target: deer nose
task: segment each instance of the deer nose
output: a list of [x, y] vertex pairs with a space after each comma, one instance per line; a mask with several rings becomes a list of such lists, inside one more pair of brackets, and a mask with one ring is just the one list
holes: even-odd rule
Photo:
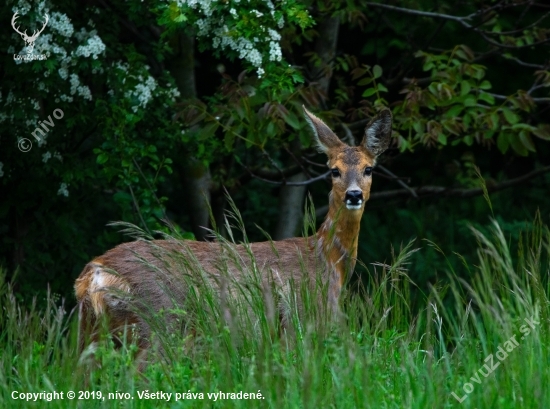
[[361, 204], [363, 200], [362, 191], [360, 190], [350, 190], [346, 192], [345, 197], [345, 201], [346, 205], [351, 206], [349, 205], [354, 206], [361, 205]]

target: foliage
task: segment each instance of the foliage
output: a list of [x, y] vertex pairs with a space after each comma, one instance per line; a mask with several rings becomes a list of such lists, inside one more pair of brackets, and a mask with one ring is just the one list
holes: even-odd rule
[[[182, 0], [171, 2], [169, 6], [158, 5], [162, 13], [159, 23], [167, 28], [167, 33], [175, 31], [182, 26], [188, 27], [195, 32], [200, 41], [201, 49], [213, 49], [216, 56], [242, 60], [248, 65], [255, 68], [259, 78], [267, 72], [268, 77], [275, 76], [282, 60], [282, 52], [279, 42], [281, 35], [276, 31], [283, 28], [286, 23], [304, 28], [312, 24], [311, 18], [300, 1], [289, 0], [275, 4], [270, 0], [259, 0], [244, 2], [237, 1], [228, 9], [228, 5], [205, 0], [197, 0], [187, 1]], [[268, 83], [279, 86], [287, 82], [280, 77]]]
[[[321, 176], [323, 161], [310, 146], [310, 131], [302, 117], [302, 105], [309, 107], [347, 140], [360, 139], [363, 126], [376, 111], [388, 105], [394, 114], [395, 146], [381, 162], [399, 175], [406, 175], [414, 185], [439, 183], [446, 187], [477, 188], [476, 165], [491, 186], [541, 166], [549, 151], [550, 127], [544, 113], [548, 105], [549, 69], [543, 58], [548, 32], [537, 4], [523, 13], [523, 4], [511, 1], [466, 3], [422, 1], [400, 1], [393, 4], [351, 2], [235, 1], [227, 4], [200, 0], [163, 2], [116, 1], [83, 6], [63, 0], [38, 2], [35, 6], [21, 0], [11, 0], [0, 6], [0, 18], [6, 23], [19, 11], [19, 23], [30, 31], [40, 25], [46, 12], [51, 17], [45, 31], [37, 38], [33, 53], [49, 55], [45, 60], [25, 61], [13, 59], [13, 54], [25, 54], [22, 40], [7, 23], [2, 28], [0, 38], [9, 50], [2, 65], [0, 96], [0, 233], [0, 263], [21, 271], [18, 293], [29, 297], [50, 283], [54, 292], [70, 293], [70, 283], [85, 262], [122, 240], [120, 236], [104, 225], [113, 220], [131, 221], [151, 232], [165, 229], [164, 218], [184, 234], [193, 215], [188, 209], [184, 164], [197, 157], [212, 173], [212, 195], [222, 196], [225, 187], [236, 197], [248, 223], [271, 229], [278, 217], [275, 200], [279, 184], [299, 171], [311, 178]], [[195, 36], [198, 45], [195, 51], [196, 98], [181, 99], [171, 63], [178, 56], [174, 41], [180, 35]], [[339, 20], [339, 38], [333, 56], [327, 62], [319, 47], [324, 22], [331, 17]], [[382, 211], [371, 216], [389, 223], [376, 229], [386, 232], [381, 242], [396, 244], [404, 240], [399, 223]], [[427, 220], [434, 203], [415, 205], [415, 214], [406, 213], [407, 204], [396, 200], [397, 214], [408, 220]], [[362, 255], [378, 261], [388, 256], [387, 248], [364, 239]], [[446, 231], [458, 231], [452, 226], [423, 227], [406, 231], [407, 238], [429, 232], [448, 238]], [[454, 203], [447, 211], [467, 220], [480, 204]], [[308, 185], [316, 203], [326, 203], [326, 185]], [[53, 120], [54, 125], [37, 140], [32, 135], [41, 122]], [[24, 137], [34, 144], [30, 152], [22, 153], [17, 145]], [[537, 190], [533, 195], [541, 202], [526, 207], [545, 206], [548, 198]], [[389, 191], [395, 182], [377, 179], [376, 186]], [[317, 84], [324, 78], [331, 78], [327, 93]], [[225, 212], [223, 199], [215, 210], [216, 215]], [[57, 108], [65, 114], [60, 120], [52, 117]], [[531, 197], [528, 186], [518, 196]], [[262, 236], [250, 227], [252, 240]]]

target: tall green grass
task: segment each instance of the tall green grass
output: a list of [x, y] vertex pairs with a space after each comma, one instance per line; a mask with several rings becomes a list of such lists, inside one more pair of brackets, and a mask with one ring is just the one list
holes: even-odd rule
[[[172, 255], [182, 269], [184, 280], [191, 280], [194, 287], [185, 303], [174, 300], [174, 310], [166, 312], [182, 319], [178, 330], [162, 324], [162, 317], [150, 315], [149, 320], [156, 320], [153, 347], [145, 358], [149, 363], [140, 367], [136, 346], [125, 342], [118, 349], [106, 333], [96, 350], [78, 354], [76, 314], [65, 309], [62, 303], [48, 295], [45, 308], [18, 304], [4, 270], [0, 272], [0, 406], [4, 408], [189, 407], [357, 408], [550, 408], [549, 373], [549, 316], [550, 231], [537, 214], [531, 226], [517, 243], [510, 243], [497, 222], [491, 221], [486, 235], [473, 228], [468, 239], [477, 241], [477, 260], [463, 260], [463, 271], [453, 271], [453, 262], [422, 300], [413, 302], [407, 268], [412, 253], [419, 250], [407, 245], [395, 253], [391, 265], [368, 263], [369, 279], [364, 289], [345, 293], [342, 302], [346, 320], [330, 321], [309, 288], [294, 288], [307, 302], [305, 312], [295, 311], [290, 331], [283, 336], [258, 278], [251, 276], [251, 284], [219, 297], [196, 270], [197, 266], [188, 259]], [[64, 392], [64, 399], [32, 402], [11, 398], [14, 393]], [[212, 399], [207, 393], [261, 393], [261, 399]], [[143, 391], [172, 393], [170, 401], [141, 399]], [[495, 354], [505, 347], [514, 347], [501, 362]], [[435, 243], [427, 242], [444, 258], [461, 256], [443, 252]], [[87, 399], [79, 400], [79, 391], [94, 392]], [[76, 391], [76, 399], [67, 399], [67, 391]], [[494, 371], [486, 376], [492, 355]], [[175, 393], [181, 393], [180, 401], [175, 402]], [[242, 227], [237, 217], [237, 228]]]

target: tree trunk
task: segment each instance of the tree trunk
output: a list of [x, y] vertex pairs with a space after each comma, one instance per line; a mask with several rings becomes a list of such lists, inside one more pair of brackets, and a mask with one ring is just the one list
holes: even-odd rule
[[[339, 28], [339, 18], [331, 17], [325, 19], [318, 24], [318, 31], [319, 35], [316, 41], [314, 48], [319, 57], [320, 61], [319, 66], [311, 67], [312, 79], [317, 83], [323, 94], [328, 95], [330, 81], [332, 74], [332, 63], [335, 57]], [[284, 186], [280, 189], [279, 198], [279, 212], [280, 216], [275, 231], [273, 238], [279, 240], [295, 236], [299, 234], [303, 221], [303, 208], [307, 186]], [[303, 172], [289, 178], [289, 181], [302, 181], [306, 180], [306, 176]], [[299, 148], [297, 152], [299, 155]]]
[[[302, 226], [303, 216], [303, 208], [305, 195], [307, 188], [306, 184], [303, 186], [282, 186], [279, 195], [279, 220], [273, 238], [278, 241], [285, 238], [294, 237], [299, 234], [299, 230]], [[306, 175], [302, 172], [288, 178], [288, 182], [298, 182], [306, 180]]]
[[329, 87], [332, 74], [333, 61], [335, 57], [339, 30], [339, 19], [335, 17], [331, 17], [321, 21], [318, 25], [318, 30], [319, 36], [316, 41], [315, 46], [315, 51], [319, 57], [320, 61], [320, 65], [311, 68], [313, 80], [318, 83], [319, 88], [328, 96]]
[[[188, 202], [188, 214], [190, 221], [192, 230], [197, 240], [206, 240], [207, 236], [207, 232], [203, 227], [209, 227], [209, 209], [211, 197], [211, 178], [210, 169], [199, 161], [192, 157], [189, 157], [181, 161], [182, 187], [185, 190]], [[174, 78], [179, 91], [183, 99], [196, 98], [197, 94], [196, 89], [194, 65], [194, 36], [182, 32], [173, 37], [171, 44], [176, 52], [174, 56], [166, 65]]]
[[189, 216], [191, 227], [196, 239], [204, 241], [207, 240], [208, 233], [205, 228], [209, 228], [209, 223], [210, 215], [209, 208], [211, 200], [211, 175], [208, 167], [205, 167], [203, 163], [193, 158], [189, 158], [184, 168], [184, 188], [187, 195]]

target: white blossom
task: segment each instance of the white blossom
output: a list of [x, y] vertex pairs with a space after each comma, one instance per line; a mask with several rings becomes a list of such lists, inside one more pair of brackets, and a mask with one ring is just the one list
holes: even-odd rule
[[144, 81], [143, 77], [141, 75], [137, 77], [139, 82], [134, 89], [126, 92], [125, 95], [126, 98], [136, 98], [140, 102], [136, 105], [132, 106], [132, 110], [136, 113], [139, 107], [145, 108], [150, 100], [152, 99], [152, 92], [156, 89], [157, 85], [156, 80], [150, 76]]
[[25, 0], [20, 0], [18, 4], [12, 8], [12, 10], [15, 14], [16, 12], [23, 15], [24, 15], [28, 13], [31, 9], [31, 7], [30, 3]]
[[57, 193], [57, 195], [62, 195], [66, 197], [70, 196], [69, 195], [68, 188], [67, 190], [68, 186], [66, 183], [61, 183], [60, 187]]
[[62, 67], [58, 69], [58, 73], [62, 79], [66, 80], [68, 77], [68, 72], [67, 68], [63, 67]]
[[268, 28], [267, 32], [268, 30], [269, 37], [271, 40], [278, 41], [281, 39], [281, 35], [276, 31], [270, 28]]
[[77, 94], [77, 95], [81, 96], [85, 99], [90, 100], [92, 100], [91, 92], [88, 86], [84, 85], [80, 85], [80, 81], [78, 75], [74, 74], [70, 74], [70, 81], [71, 87], [70, 91], [71, 95]]
[[[254, 36], [252, 41], [245, 37], [240, 37], [233, 24], [228, 27], [224, 20], [225, 13], [218, 13], [219, 9], [213, 9], [214, 0], [176, 0], [177, 5], [182, 8], [191, 8], [198, 17], [195, 21], [197, 37], [210, 37], [213, 49], [229, 49], [237, 52], [238, 58], [246, 61], [258, 69], [258, 75], [265, 74], [263, 70], [259, 70], [264, 62], [262, 52], [267, 45], [269, 53], [268, 57], [269, 61], [282, 61], [282, 51], [280, 45], [281, 35], [271, 27], [284, 28], [284, 16], [275, 17], [275, 3], [271, 0], [263, 0], [259, 5], [263, 4], [263, 8], [250, 10], [249, 13], [254, 17], [266, 22], [268, 26], [261, 26], [264, 33], [267, 27], [267, 37], [258, 38]], [[233, 21], [239, 17], [239, 13], [235, 7], [229, 7], [229, 14], [233, 17]], [[240, 0], [233, 0], [232, 4], [238, 4]]]
[[74, 27], [70, 21], [69, 17], [65, 14], [57, 12], [51, 12], [49, 21], [48, 25], [52, 30], [56, 31], [61, 35], [65, 37], [71, 37], [74, 32]]
[[99, 54], [105, 51], [106, 47], [99, 36], [95, 35], [87, 40], [87, 44], [83, 46], [83, 45], [79, 46], [74, 54], [74, 55], [87, 57], [92, 56], [93, 59], [97, 59]]
[[270, 55], [269, 57], [270, 61], [281, 61], [282, 57], [282, 51], [280, 46], [279, 43], [273, 41], [271, 42], [270, 43]]

